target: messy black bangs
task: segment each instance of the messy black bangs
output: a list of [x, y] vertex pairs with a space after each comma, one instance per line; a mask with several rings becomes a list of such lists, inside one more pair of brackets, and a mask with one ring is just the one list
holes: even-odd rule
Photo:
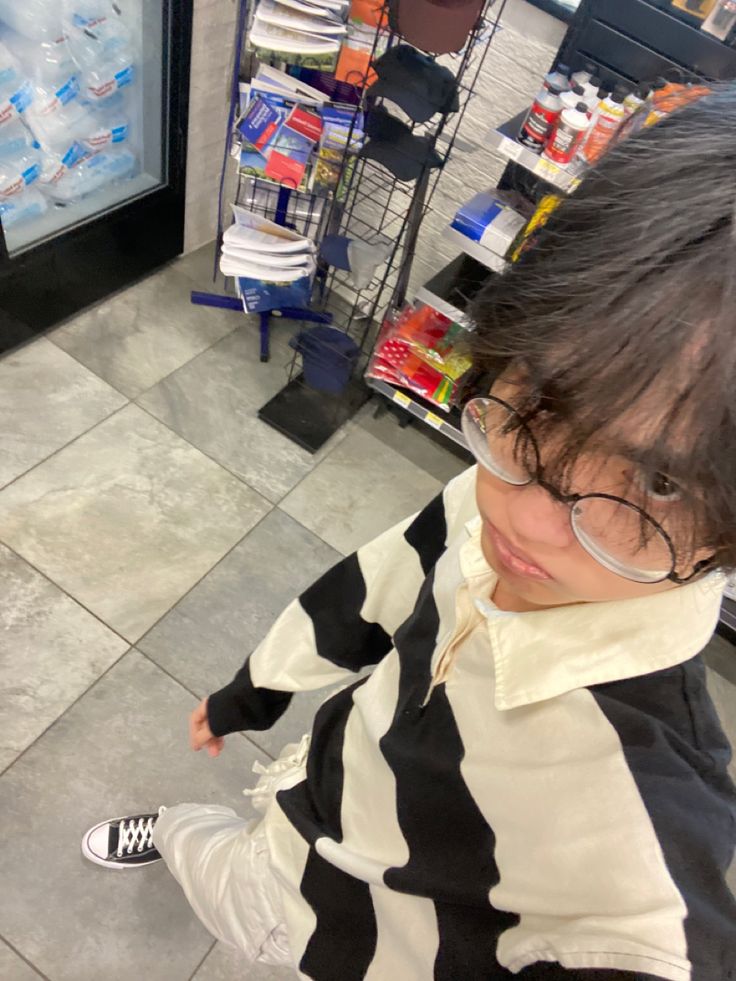
[[475, 360], [488, 379], [510, 367], [521, 368], [525, 382], [518, 395], [535, 419], [536, 432], [565, 434], [555, 442], [555, 458], [546, 462], [547, 479], [565, 485], [582, 455], [593, 451], [634, 455], [643, 467], [667, 474], [683, 486], [691, 519], [679, 529], [680, 548], [712, 547], [721, 567], [736, 568], [736, 232], [736, 89], [729, 87], [675, 114], [666, 121], [613, 148], [576, 191], [552, 215], [534, 247], [479, 295], [473, 307]]

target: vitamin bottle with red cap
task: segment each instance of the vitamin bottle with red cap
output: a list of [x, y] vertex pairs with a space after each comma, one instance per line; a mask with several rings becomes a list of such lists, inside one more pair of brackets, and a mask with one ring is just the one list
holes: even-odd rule
[[569, 108], [562, 111], [542, 155], [558, 164], [563, 166], [569, 163], [575, 156], [590, 125], [590, 120], [587, 113], [587, 106], [585, 102], [579, 101], [575, 108]]
[[542, 88], [537, 95], [528, 112], [521, 127], [517, 138], [519, 142], [536, 153], [541, 154], [559, 116], [562, 109], [562, 102], [560, 98], [560, 90], [557, 86], [549, 85]]

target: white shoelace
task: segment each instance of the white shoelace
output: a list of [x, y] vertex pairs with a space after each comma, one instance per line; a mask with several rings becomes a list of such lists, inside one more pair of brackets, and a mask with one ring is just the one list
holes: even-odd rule
[[122, 857], [124, 850], [130, 855], [136, 847], [139, 853], [145, 849], [153, 847], [152, 834], [157, 817], [163, 813], [165, 808], [161, 806], [157, 816], [151, 816], [146, 819], [142, 818], [135, 820], [121, 821], [118, 827], [118, 836], [117, 857]]

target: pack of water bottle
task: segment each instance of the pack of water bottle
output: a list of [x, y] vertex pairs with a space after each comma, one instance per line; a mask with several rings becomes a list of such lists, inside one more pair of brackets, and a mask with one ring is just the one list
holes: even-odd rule
[[135, 173], [138, 161], [130, 145], [130, 115], [127, 109], [127, 97], [136, 77], [136, 51], [130, 26], [120, 3], [113, 0], [9, 0], [0, 0], [0, 215], [5, 228], [43, 214], [50, 202], [67, 205]]

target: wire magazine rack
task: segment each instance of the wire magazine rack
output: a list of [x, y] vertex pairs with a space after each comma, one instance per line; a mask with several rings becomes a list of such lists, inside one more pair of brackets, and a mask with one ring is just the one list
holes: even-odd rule
[[[261, 361], [269, 358], [269, 322], [273, 314], [296, 321], [300, 329], [290, 343], [294, 353], [286, 366], [286, 386], [258, 412], [260, 418], [305, 448], [315, 453], [371, 394], [361, 380], [385, 315], [404, 304], [422, 222], [430, 211], [445, 164], [459, 144], [459, 130], [500, 22], [507, 0], [487, 0], [462, 52], [442, 59], [456, 79], [459, 109], [419, 125], [405, 119], [413, 135], [422, 136], [441, 161], [441, 167], [430, 167], [425, 160], [415, 180], [401, 180], [375, 160], [351, 153], [352, 125], [338, 167], [337, 190], [324, 194], [287, 187], [238, 170], [235, 203], [312, 239], [318, 244], [330, 233], [384, 245], [386, 256], [368, 283], [357, 288], [350, 273], [320, 261], [315, 274], [310, 302], [306, 307], [272, 309], [260, 314]], [[241, 78], [248, 80], [254, 73], [255, 57], [243, 49], [253, 0], [239, 0], [236, 47], [226, 150], [221, 181], [215, 277], [226, 209], [225, 188], [231, 141], [238, 116]], [[338, 374], [351, 380], [335, 393], [313, 384], [304, 363], [309, 332], [300, 330], [304, 323], [333, 327], [325, 353]], [[230, 292], [219, 294], [194, 291], [191, 302], [242, 309], [241, 300]], [[367, 115], [384, 101], [370, 96], [368, 88], [355, 86], [350, 104]], [[403, 40], [397, 34], [375, 31], [371, 61], [376, 57], [381, 33], [388, 49]], [[390, 104], [392, 114], [404, 117]], [[346, 338], [343, 345], [334, 328]]]

